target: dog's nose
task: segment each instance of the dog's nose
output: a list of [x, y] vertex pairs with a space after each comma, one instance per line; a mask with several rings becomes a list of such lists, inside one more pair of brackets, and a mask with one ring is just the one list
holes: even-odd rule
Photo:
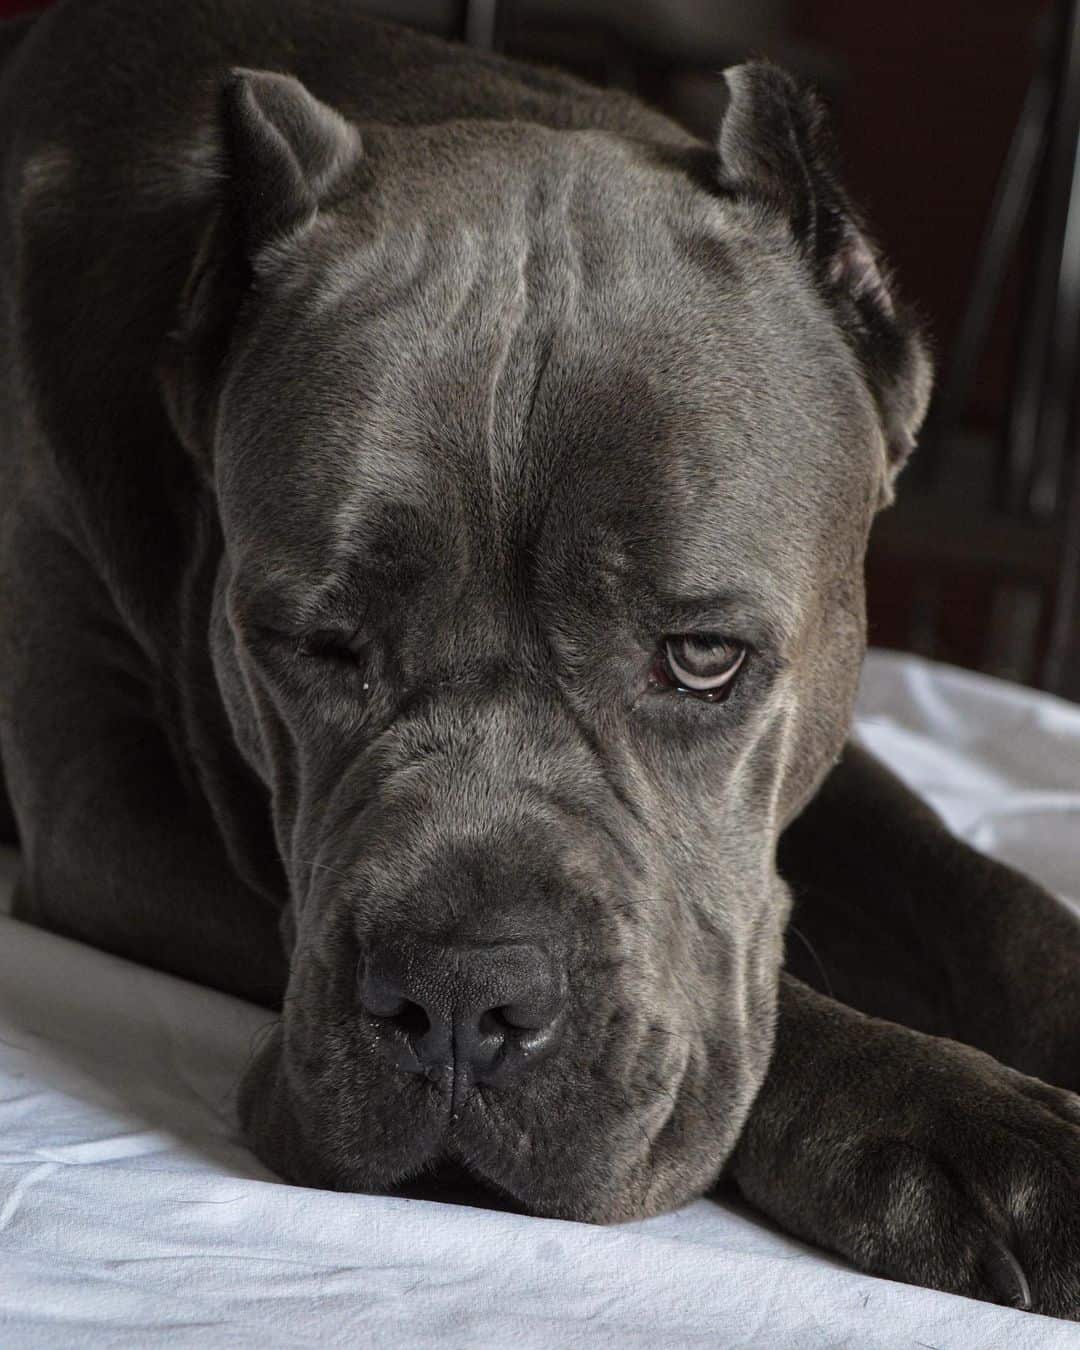
[[498, 1083], [551, 1052], [560, 1036], [566, 979], [556, 962], [539, 947], [521, 942], [481, 946], [443, 946], [411, 942], [382, 947], [369, 954], [359, 970], [359, 1002], [379, 1030], [382, 1047], [399, 1067], [454, 1086], [456, 1096], [464, 1083]]

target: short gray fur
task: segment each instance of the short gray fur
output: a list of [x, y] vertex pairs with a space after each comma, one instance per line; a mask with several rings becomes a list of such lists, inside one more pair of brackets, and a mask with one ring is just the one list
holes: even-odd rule
[[[882, 768], [845, 744], [864, 644], [863, 557], [869, 529], [915, 439], [930, 387], [923, 342], [838, 181], [819, 104], [772, 66], [727, 71], [729, 108], [711, 145], [629, 98], [359, 17], [348, 0], [85, 0], [0, 31], [0, 749], [25, 866], [17, 904], [25, 919], [285, 1010], [245, 1076], [241, 1115], [257, 1152], [286, 1179], [342, 1189], [384, 1189], [451, 1162], [532, 1212], [590, 1221], [624, 1220], [681, 1204], [727, 1178], [787, 1228], [881, 1274], [1076, 1318], [1080, 1311], [1080, 935], [1074, 920], [1037, 886], [964, 848]], [[357, 983], [377, 954], [393, 949], [407, 974], [426, 951], [542, 951], [566, 992], [559, 1047], [509, 1081], [460, 1093], [389, 1064]], [[729, 698], [712, 703], [658, 688], [649, 675], [666, 635], [708, 630], [744, 645], [749, 655]], [[454, 978], [427, 965], [431, 999], [454, 1009]]]

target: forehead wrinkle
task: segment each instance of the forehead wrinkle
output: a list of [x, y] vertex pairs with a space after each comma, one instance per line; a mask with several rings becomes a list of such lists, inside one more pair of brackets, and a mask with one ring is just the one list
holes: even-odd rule
[[[777, 344], [776, 315], [765, 316], [729, 268], [709, 286], [703, 256], [687, 255], [682, 201], [664, 199], [653, 182], [643, 182], [643, 194], [659, 207], [612, 215], [621, 199], [612, 189], [611, 163], [636, 172], [625, 148], [604, 145], [597, 155], [567, 156], [556, 146], [532, 160], [527, 176], [511, 172], [495, 198], [476, 199], [491, 216], [426, 222], [407, 215], [378, 246], [358, 249], [352, 277], [337, 288], [338, 302], [324, 307], [326, 340], [337, 349], [337, 366], [362, 392], [363, 413], [333, 441], [342, 493], [335, 512], [335, 553], [347, 554], [364, 520], [364, 504], [376, 494], [413, 503], [445, 531], [450, 492], [459, 522], [468, 519], [471, 546], [505, 554], [515, 541], [514, 524], [538, 509], [558, 478], [582, 481], [566, 460], [589, 435], [590, 416], [610, 423], [614, 406], [566, 397], [575, 368], [600, 351], [630, 363], [672, 412], [685, 420], [688, 402], [717, 411], [720, 400], [747, 400], [757, 422], [758, 444], [781, 427], [758, 376], [758, 343]], [[694, 229], [720, 230], [727, 212], [700, 193], [693, 196]], [[625, 458], [642, 432], [636, 402], [611, 453]], [[808, 405], [791, 399], [784, 422], [805, 423], [804, 456], [815, 437]], [[402, 274], [394, 276], [395, 238], [401, 238]], [[750, 502], [747, 531], [760, 514]], [[714, 357], [723, 348], [726, 354], [717, 374]]]
[[[390, 471], [389, 491], [424, 489], [419, 459], [454, 470], [444, 476], [455, 481], [463, 468], [469, 481], [487, 481], [487, 494], [464, 493], [461, 504], [470, 509], [477, 542], [504, 538], [525, 501], [528, 466], [522, 449], [540, 383], [563, 325], [572, 323], [581, 287], [579, 249], [573, 217], [574, 183], [561, 164], [556, 172], [541, 174], [526, 194], [506, 194], [499, 217], [482, 228], [466, 222], [449, 231], [425, 232], [423, 243], [427, 265], [415, 267], [411, 283], [372, 308], [362, 286], [350, 308], [363, 327], [356, 349], [364, 352], [367, 402], [383, 409], [388, 444], [401, 435], [392, 419], [424, 406], [429, 423], [418, 435], [425, 455], [376, 457], [371, 468], [377, 482]], [[357, 498], [372, 489], [367, 475], [339, 509], [339, 524], [349, 529]], [[338, 295], [334, 323], [345, 312]], [[402, 466], [407, 466], [411, 481], [400, 482]]]
[[493, 325], [493, 354], [482, 377], [487, 387], [484, 435], [491, 511], [495, 521], [505, 521], [505, 504], [513, 491], [515, 449], [513, 423], [503, 390], [508, 378], [519, 333], [525, 328], [528, 308], [528, 286], [527, 279], [532, 247], [527, 229], [521, 228], [517, 238], [508, 239], [512, 254], [508, 261], [504, 295], [499, 305], [498, 322]]
[[[512, 516], [528, 509], [526, 488], [540, 458], [522, 452], [540, 383], [562, 326], [573, 322], [583, 287], [582, 235], [606, 230], [590, 197], [591, 165], [552, 147], [525, 180], [511, 181], [494, 219], [480, 222], [406, 220], [383, 238], [353, 250], [339, 266], [317, 248], [289, 272], [263, 338], [293, 370], [302, 369], [312, 348], [320, 350], [319, 383], [291, 381], [288, 396], [248, 420], [249, 452], [233, 455], [232, 470], [247, 463], [262, 481], [263, 525], [278, 516], [284, 491], [298, 517], [331, 519], [332, 530], [303, 531], [302, 562], [314, 594], [333, 587], [335, 575], [365, 543], [374, 502], [409, 505], [446, 535], [448, 518], [477, 506], [478, 498], [457, 485], [475, 481], [476, 460], [484, 455], [490, 491], [488, 511], [476, 511], [475, 539], [509, 537]], [[602, 249], [604, 268], [618, 293], [620, 232]], [[294, 457], [270, 470], [263, 451], [268, 440], [294, 446]], [[431, 382], [451, 384], [447, 408], [431, 395]], [[295, 323], [297, 304], [306, 309], [306, 323]], [[470, 462], [464, 475], [458, 472], [463, 454]]]
[[[617, 190], [629, 176], [655, 197], [656, 186], [635, 161], [635, 150], [614, 137], [575, 132], [570, 138], [541, 136], [527, 174], [510, 172], [496, 200], [496, 215], [478, 222], [437, 216], [434, 225], [408, 214], [334, 269], [333, 279], [313, 288], [312, 308], [337, 322], [350, 313], [364, 324], [366, 379], [384, 385], [405, 417], [418, 401], [434, 402], [439, 430], [471, 460], [482, 445], [486, 452], [491, 504], [499, 515], [521, 495], [519, 453], [542, 379], [561, 327], [572, 322], [584, 292], [584, 251], [589, 249], [590, 328], [603, 330], [614, 309], [657, 300], [655, 289], [634, 280], [638, 269], [624, 263], [651, 261], [653, 272], [667, 222], [658, 217], [647, 225], [635, 215], [618, 229], [608, 215], [622, 199]], [[431, 399], [432, 381], [455, 386]], [[408, 361], [389, 360], [395, 350], [404, 350]], [[448, 443], [434, 448], [444, 453], [456, 448]], [[352, 504], [344, 504], [342, 513], [347, 521]]]
[[310, 269], [296, 269], [296, 286], [308, 315], [315, 321], [328, 317], [332, 319], [343, 309], [355, 311], [358, 305], [369, 311], [394, 308], [415, 288], [430, 267], [433, 257], [426, 223], [422, 220], [405, 221], [391, 233], [383, 232], [342, 252], [338, 241], [328, 268], [320, 268], [312, 275]]
[[[337, 554], [342, 558], [363, 547], [374, 505], [410, 508], [465, 544], [459, 529], [447, 531], [447, 520], [476, 514], [477, 484], [488, 478], [492, 506], [497, 508], [500, 491], [510, 494], [497, 463], [500, 388], [509, 364], [518, 326], [524, 319], [523, 275], [529, 251], [522, 247], [500, 265], [486, 255], [472, 231], [464, 231], [451, 248], [441, 247], [440, 265], [424, 268], [411, 288], [398, 290], [393, 303], [381, 303], [373, 314], [364, 296], [359, 303], [366, 322], [361, 345], [365, 354], [364, 414], [356, 426], [357, 444], [336, 449], [346, 485], [332, 515]], [[490, 300], [492, 286], [480, 284], [499, 270], [497, 310]], [[478, 539], [491, 534], [489, 523], [473, 532]], [[489, 468], [477, 476], [486, 452]]]
[[497, 518], [508, 531], [531, 497], [530, 457], [524, 450], [544, 379], [551, 367], [560, 336], [574, 323], [581, 293], [581, 251], [574, 218], [574, 201], [577, 175], [560, 162], [534, 182], [528, 196], [521, 199], [516, 213], [521, 232], [516, 254], [512, 324], [506, 326], [496, 362], [489, 369], [487, 452], [492, 506]]

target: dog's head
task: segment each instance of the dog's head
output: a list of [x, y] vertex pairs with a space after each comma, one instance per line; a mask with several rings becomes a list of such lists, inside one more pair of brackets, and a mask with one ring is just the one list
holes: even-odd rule
[[729, 71], [730, 101], [716, 148], [649, 145], [604, 132], [467, 122], [431, 128], [353, 127], [286, 76], [237, 72], [224, 93], [227, 167], [220, 212], [187, 294], [183, 330], [164, 377], [175, 427], [208, 468], [225, 545], [211, 632], [216, 673], [241, 752], [267, 785], [292, 896], [285, 927], [292, 969], [283, 1021], [248, 1073], [244, 1120], [263, 1156], [287, 1178], [339, 1188], [385, 1188], [449, 1158], [541, 1214], [611, 1221], [667, 1208], [707, 1189], [734, 1143], [768, 1063], [788, 898], [774, 865], [778, 836], [831, 766], [847, 731], [864, 638], [861, 568], [868, 529], [923, 416], [928, 363], [834, 177], [817, 104], [772, 67]]

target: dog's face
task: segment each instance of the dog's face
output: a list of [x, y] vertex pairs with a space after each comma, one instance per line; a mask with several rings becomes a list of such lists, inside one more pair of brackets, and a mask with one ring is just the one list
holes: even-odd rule
[[[247, 75], [230, 88], [231, 154], [263, 174], [281, 153], [273, 215], [296, 192], [294, 217], [267, 221], [248, 205], [230, 219], [257, 283], [244, 300], [209, 414], [193, 413], [199, 395], [173, 391], [179, 425], [213, 424], [212, 472], [225, 547], [211, 632], [217, 676], [241, 751], [270, 789], [278, 844], [290, 879], [291, 976], [282, 1024], [251, 1067], [242, 1096], [246, 1124], [265, 1159], [288, 1178], [336, 1188], [382, 1189], [450, 1159], [539, 1214], [618, 1220], [667, 1208], [705, 1190], [719, 1174], [768, 1065], [788, 897], [774, 865], [778, 835], [828, 770], [846, 734], [863, 643], [862, 558], [871, 517], [887, 488], [891, 454], [921, 415], [923, 368], [915, 341], [893, 318], [869, 253], [853, 230], [822, 260], [832, 298], [790, 221], [767, 192], [710, 191], [683, 155], [646, 150], [609, 135], [508, 128], [356, 133], [289, 80]], [[726, 171], [750, 163], [755, 103], [796, 97], [780, 75], [754, 70], [734, 76]], [[891, 326], [891, 351], [861, 351], [854, 325]], [[192, 304], [205, 312], [230, 291], [223, 263]]]

